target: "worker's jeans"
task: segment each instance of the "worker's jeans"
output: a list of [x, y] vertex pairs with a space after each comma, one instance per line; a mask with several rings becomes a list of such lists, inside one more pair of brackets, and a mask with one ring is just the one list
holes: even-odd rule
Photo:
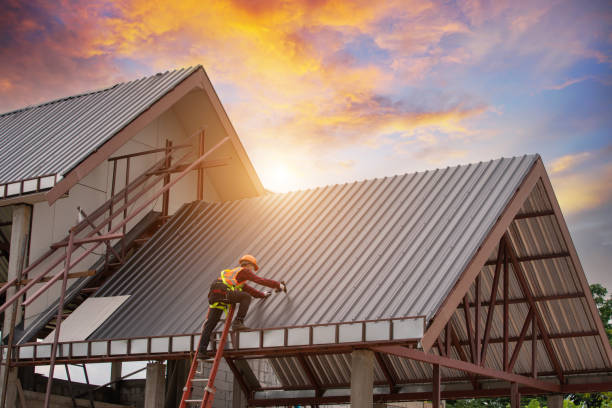
[[[205, 353], [209, 343], [211, 334], [218, 323], [224, 310], [213, 308], [209, 308], [209, 312], [208, 317], [203, 329], [198, 354]], [[244, 320], [251, 302], [252, 297], [248, 293], [241, 291], [229, 291], [228, 296], [227, 303], [233, 305], [239, 304], [239, 307], [235, 319], [239, 319]]]

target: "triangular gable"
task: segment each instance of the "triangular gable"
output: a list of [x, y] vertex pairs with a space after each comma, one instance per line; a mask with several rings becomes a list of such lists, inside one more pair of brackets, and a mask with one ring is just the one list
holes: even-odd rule
[[[575, 285], [575, 290], [569, 290], [571, 294], [564, 294], [562, 289], [549, 288], [549, 299], [560, 301], [571, 298], [577, 292], [576, 296], [580, 298], [576, 305], [555, 305], [556, 309], [567, 307], [569, 313], [578, 313], [571, 318], [586, 320], [595, 331], [597, 345], [591, 344], [595, 360], [600, 353], [596, 349], [601, 350], [607, 367], [612, 367], [612, 352], [595, 304], [590, 293], [589, 286], [549, 179], [541, 159], [539, 157], [529, 172], [478, 250], [430, 322], [421, 342], [423, 349], [428, 352], [443, 334], [444, 328], [453, 316], [461, 315], [459, 306], [465, 308], [466, 293], [473, 300], [476, 278], [485, 272], [485, 265], [491, 266], [495, 261], [489, 258], [496, 253], [501, 239], [505, 236], [525, 246], [530, 244], [521, 241], [521, 236], [530, 233], [536, 235], [527, 225], [521, 227], [517, 222], [525, 223], [528, 218], [544, 217], [551, 216], [555, 222], [542, 229], [554, 232], [562, 250], [549, 248], [546, 253], [538, 254], [534, 252], [521, 258], [526, 262], [544, 261], [549, 262], [548, 268], [552, 270], [564, 264], [552, 264], [554, 258], [567, 258], [569, 266], [559, 270], [559, 276], [549, 277], [548, 285], [552, 285], [554, 278], [561, 279], [561, 273], [573, 275], [565, 277], [568, 281], [567, 286]], [[569, 337], [578, 335], [569, 326], [563, 327], [559, 321], [560, 310], [552, 310], [547, 313], [540, 313], [543, 319], [553, 319], [542, 323], [556, 331], [561, 340], [564, 330]], [[547, 291], [543, 288], [547, 283], [538, 283], [533, 275], [527, 291], [538, 290], [539, 294]], [[548, 350], [551, 366], [560, 363], [551, 361], [558, 358], [558, 351], [566, 349], [565, 345], [554, 346], [555, 352]], [[566, 365], [574, 365], [567, 362], [572, 356], [565, 355]], [[460, 325], [471, 324], [462, 319]], [[587, 354], [589, 348], [585, 342], [584, 350]], [[524, 316], [527, 309], [517, 312]], [[487, 284], [491, 283], [491, 268]], [[528, 239], [545, 239], [538, 236], [534, 237]], [[531, 275], [537, 273], [532, 266]], [[520, 290], [519, 296], [526, 295]], [[574, 309], [579, 308], [585, 315]], [[520, 257], [514, 253], [515, 260]], [[519, 269], [525, 268], [517, 263]], [[514, 286], [521, 286], [515, 281]], [[537, 307], [541, 312], [543, 307]]]
[[[199, 130], [210, 131], [206, 137], [206, 146], [211, 146], [227, 135], [231, 142], [218, 153], [231, 159], [224, 168], [224, 177], [229, 177], [240, 185], [235, 188], [244, 191], [243, 197], [265, 194], [263, 187], [203, 68], [197, 66], [163, 73], [120, 84], [98, 91], [73, 96], [10, 112], [0, 114], [0, 187], [0, 199], [4, 205], [22, 195], [31, 201], [40, 201], [43, 196], [52, 204], [149, 124], [163, 113], [188, 99], [192, 116], [204, 118], [206, 123], [198, 124], [198, 128], [184, 127], [186, 132], [194, 133]], [[219, 169], [210, 169], [211, 178], [218, 178]]]
[[[119, 131], [84, 160], [66, 174], [63, 178], [52, 190], [47, 193], [47, 198], [50, 204], [54, 202], [91, 171], [109, 157], [118, 149], [162, 113], [169, 109], [189, 93], [195, 90], [203, 90], [212, 105], [225, 133], [230, 139], [230, 143], [233, 148], [232, 152], [243, 166], [250, 183], [244, 186], [253, 190], [248, 196], [264, 194], [264, 189], [236, 133], [207, 75], [202, 67], [198, 66], [193, 72]], [[217, 139], [221, 140], [223, 136], [217, 135]]]

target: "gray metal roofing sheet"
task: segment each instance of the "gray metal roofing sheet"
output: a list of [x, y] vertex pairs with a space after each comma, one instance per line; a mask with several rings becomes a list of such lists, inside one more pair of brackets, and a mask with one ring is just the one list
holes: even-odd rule
[[56, 174], [64, 175], [186, 78], [200, 67], [196, 66], [158, 74], [129, 82], [118, 84], [106, 89], [69, 97], [14, 111], [0, 114], [0, 184]]
[[411, 316], [432, 316], [472, 257], [537, 159], [537, 154], [417, 173], [221, 203], [196, 202], [186, 205], [133, 257], [98, 291], [97, 296], [132, 295], [90, 338], [121, 338], [198, 332], [206, 315], [208, 287], [223, 268], [234, 266], [242, 252], [252, 252], [261, 261], [261, 276], [287, 281], [289, 293], [276, 295], [264, 302], [254, 301], [246, 323], [252, 327], [274, 327]]

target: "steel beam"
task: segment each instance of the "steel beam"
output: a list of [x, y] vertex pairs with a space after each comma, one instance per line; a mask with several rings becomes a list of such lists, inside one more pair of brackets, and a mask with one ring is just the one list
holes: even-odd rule
[[500, 244], [498, 251], [496, 266], [492, 286], [487, 317], [485, 325], [484, 333], [483, 338], [482, 353], [480, 357], [480, 360], [483, 366], [486, 359], [487, 348], [489, 343], [491, 326], [496, 303], [496, 299], [501, 271], [502, 263], [503, 248]]
[[439, 408], [441, 401], [441, 386], [440, 365], [438, 364], [433, 364], [433, 368], [432, 391], [432, 408]]
[[[533, 299], [536, 302], [545, 302], [558, 300], [573, 299], [585, 297], [585, 295], [582, 291], [581, 293], [576, 292], [572, 293], [562, 294], [556, 295], [538, 296], [534, 296]], [[512, 299], [508, 299], [508, 304], [519, 304], [528, 302], [528, 298], [516, 298]], [[504, 304], [503, 298], [502, 300], [496, 300], [495, 303], [496, 306]], [[492, 303], [484, 301], [486, 302], [482, 302], [482, 306], [490, 306]], [[464, 304], [460, 304], [457, 308], [464, 308]], [[476, 305], [470, 302], [469, 307], [473, 307]]]
[[554, 383], [535, 379], [515, 374], [484, 367], [474, 364], [427, 353], [414, 349], [410, 349], [400, 346], [381, 346], [370, 348], [373, 350], [431, 364], [438, 364], [446, 367], [487, 377], [500, 379], [501, 380], [524, 385], [534, 388], [552, 392], [561, 392], [561, 386]]
[[509, 239], [509, 237], [506, 237], [505, 244], [513, 266], [514, 272], [524, 294], [527, 298], [531, 307], [534, 311], [534, 316], [540, 331], [548, 356], [556, 371], [560, 381], [563, 383], [563, 371], [549, 338], [542, 318], [536, 306], [528, 284], [521, 267], [516, 258], [516, 255]]
[[517, 214], [514, 219], [517, 220], [517, 219], [538, 218], [536, 217], [550, 216], [555, 214], [553, 210], [546, 210], [542, 211], [530, 212], [527, 213]]
[[530, 308], [523, 325], [519, 336], [517, 344], [515, 345], [513, 353], [506, 371], [511, 372], [513, 371], [513, 368], [522, 347], [529, 325], [532, 321], [534, 312], [533, 308]]
[[381, 353], [375, 353], [375, 357], [378, 364], [389, 385], [390, 393], [393, 393], [397, 384], [396, 377], [393, 373], [390, 368], [385, 361]]
[[[570, 256], [570, 253], [565, 251], [565, 252], [554, 253], [529, 256], [521, 257], [517, 257], [517, 261], [520, 263], [535, 261], [560, 258], [565, 258]], [[484, 264], [487, 266], [495, 265], [497, 261], [488, 261]]]

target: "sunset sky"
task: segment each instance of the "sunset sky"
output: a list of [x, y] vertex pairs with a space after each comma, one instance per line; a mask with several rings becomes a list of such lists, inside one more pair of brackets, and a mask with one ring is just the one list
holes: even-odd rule
[[603, 283], [612, 290], [612, 11], [610, 1], [385, 1], [247, 1], [128, 1], [30, 1], [2, 0], [0, 17], [0, 111], [6, 111], [175, 68], [203, 64], [267, 189], [285, 191], [538, 152], [542, 154], [590, 281]]

